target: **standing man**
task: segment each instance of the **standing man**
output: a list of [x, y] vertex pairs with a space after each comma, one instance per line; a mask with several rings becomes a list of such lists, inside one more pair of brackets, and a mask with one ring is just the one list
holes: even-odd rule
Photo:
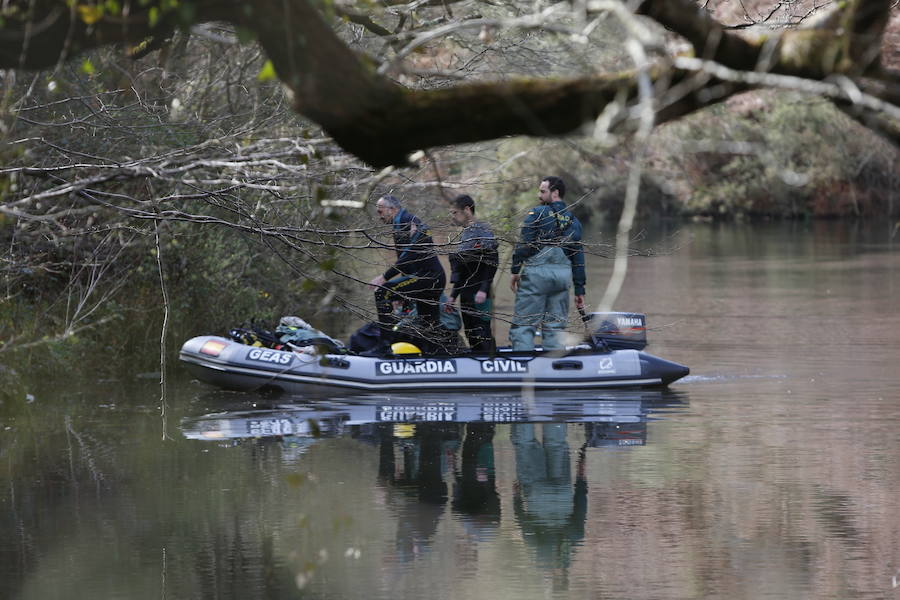
[[400, 200], [391, 195], [384, 195], [376, 202], [376, 210], [379, 218], [383, 223], [392, 225], [397, 261], [382, 274], [376, 277], [368, 285], [375, 290], [375, 302], [383, 338], [390, 344], [394, 319], [392, 315], [392, 302], [407, 299], [415, 300], [418, 315], [429, 328], [438, 328], [440, 312], [439, 299], [446, 282], [445, 272], [434, 251], [434, 243], [427, 226], [420, 219], [401, 207]]
[[489, 225], [475, 220], [475, 202], [469, 195], [459, 195], [451, 201], [451, 218], [454, 224], [464, 227], [457, 252], [450, 255], [452, 291], [445, 309], [449, 312], [453, 311], [453, 304], [460, 298], [463, 320], [466, 336], [471, 350], [481, 352], [493, 352], [496, 346], [491, 329], [491, 287], [498, 263], [497, 241]]
[[583, 308], [586, 281], [581, 236], [581, 224], [562, 201], [565, 195], [565, 184], [559, 177], [549, 176], [542, 179], [539, 189], [540, 204], [529, 212], [521, 229], [520, 240], [513, 251], [511, 287], [516, 294], [515, 312], [509, 335], [513, 350], [534, 350], [534, 335], [539, 327], [542, 331], [542, 345], [545, 350], [559, 350], [564, 348], [563, 332], [567, 321], [569, 304], [569, 288], [574, 284], [575, 303], [577, 308]]

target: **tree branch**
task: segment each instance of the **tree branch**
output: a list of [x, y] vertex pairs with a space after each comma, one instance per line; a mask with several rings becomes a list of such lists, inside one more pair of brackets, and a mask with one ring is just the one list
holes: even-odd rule
[[[637, 87], [635, 71], [566, 79], [545, 78], [458, 85], [442, 89], [408, 90], [378, 72], [370, 59], [356, 53], [336, 35], [320, 13], [308, 0], [258, 0], [252, 3], [235, 0], [200, 0], [191, 4], [194, 22], [224, 20], [254, 32], [289, 91], [294, 109], [322, 126], [344, 148], [375, 167], [405, 164], [410, 153], [429, 147], [486, 140], [509, 135], [555, 136], [570, 133], [595, 119], [610, 102], [623, 97], [633, 104]], [[854, 0], [843, 10], [844, 28], [827, 27], [788, 31], [753, 42], [728, 31], [691, 0], [646, 0], [637, 4], [636, 11], [677, 32], [692, 44], [698, 57], [737, 71], [774, 73], [810, 81], [824, 81], [836, 75], [854, 79], [865, 73], [872, 74], [890, 6], [890, 0]], [[28, 23], [21, 22], [0, 34], [0, 67], [47, 67], [82, 50], [113, 42], [140, 40], [170, 25], [176, 14], [169, 12], [151, 28], [146, 7], [136, 7], [128, 17], [104, 18], [88, 26], [70, 11], [61, 11], [62, 0], [32, 0], [36, 8]], [[701, 75], [659, 63], [650, 72], [660, 102], [656, 122], [661, 123], [723, 100], [732, 94], [755, 86], [744, 81], [725, 81], [709, 73]], [[608, 9], [609, 2], [595, 0], [586, 4], [588, 12]]]
[[393, 32], [374, 22], [369, 16], [362, 14], [346, 10], [340, 7], [335, 7], [335, 14], [340, 17], [345, 19], [349, 22], [362, 26], [372, 33], [381, 37], [393, 36]]
[[[686, 39], [692, 46], [697, 57], [727, 65], [732, 68], [752, 70], [759, 64], [760, 46], [726, 30], [720, 23], [713, 19], [709, 13], [690, 0], [645, 0], [636, 7], [635, 12], [649, 17]], [[588, 3], [588, 9], [592, 9], [592, 3]]]

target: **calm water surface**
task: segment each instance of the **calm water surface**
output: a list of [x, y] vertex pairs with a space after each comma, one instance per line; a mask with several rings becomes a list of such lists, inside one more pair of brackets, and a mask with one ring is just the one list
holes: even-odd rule
[[[580, 394], [342, 397], [295, 401], [216, 391], [175, 373], [164, 415], [153, 379], [36, 382], [34, 397], [0, 410], [0, 598], [547, 598], [771, 598], [900, 599], [900, 240], [885, 225], [814, 224], [738, 226], [689, 225], [649, 233], [639, 246], [654, 256], [635, 258], [617, 308], [647, 313], [652, 353], [689, 365], [693, 374], [667, 391]], [[599, 299], [609, 262], [592, 258], [589, 297]]]

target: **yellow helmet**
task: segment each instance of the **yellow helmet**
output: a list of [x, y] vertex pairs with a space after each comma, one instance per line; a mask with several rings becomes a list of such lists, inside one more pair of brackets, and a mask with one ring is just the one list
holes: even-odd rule
[[414, 344], [406, 342], [396, 342], [391, 345], [392, 354], [397, 355], [416, 355], [421, 354], [421, 350], [416, 346]]
[[415, 434], [416, 428], [416, 424], [407, 424], [397, 423], [393, 425], [393, 435], [398, 438], [405, 439], [412, 438]]

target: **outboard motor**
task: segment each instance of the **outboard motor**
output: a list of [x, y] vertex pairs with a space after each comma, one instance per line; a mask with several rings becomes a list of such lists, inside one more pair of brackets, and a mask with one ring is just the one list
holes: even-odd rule
[[591, 336], [593, 344], [598, 347], [606, 347], [612, 350], [630, 349], [641, 350], [647, 346], [646, 333], [646, 321], [645, 314], [617, 312], [595, 312], [587, 314], [586, 324]]

